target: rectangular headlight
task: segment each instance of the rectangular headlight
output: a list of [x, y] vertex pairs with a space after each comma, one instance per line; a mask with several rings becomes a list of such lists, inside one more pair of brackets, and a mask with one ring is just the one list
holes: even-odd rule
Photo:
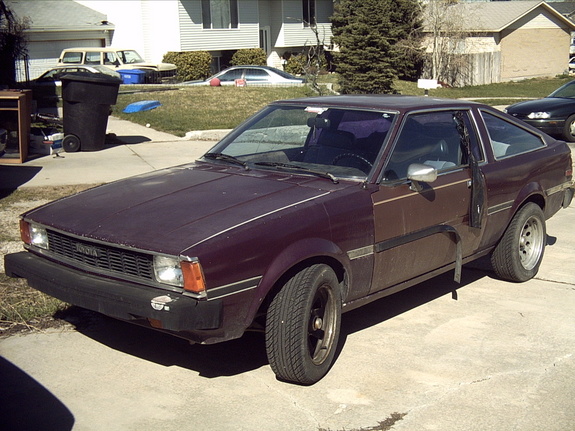
[[46, 250], [49, 248], [47, 231], [44, 227], [37, 225], [33, 223], [29, 223], [23, 220], [20, 220], [20, 228], [21, 238], [26, 244], [38, 247]]
[[528, 118], [533, 119], [546, 119], [550, 118], [550, 113], [546, 112], [531, 112], [528, 116]]
[[158, 282], [180, 287], [184, 287], [184, 281], [179, 258], [167, 256], [154, 256], [153, 264], [155, 277]]

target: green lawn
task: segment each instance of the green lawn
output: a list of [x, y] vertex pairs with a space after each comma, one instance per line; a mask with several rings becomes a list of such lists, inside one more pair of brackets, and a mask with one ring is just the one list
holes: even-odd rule
[[[234, 127], [270, 102], [276, 100], [309, 96], [313, 94], [309, 87], [268, 88], [262, 87], [190, 87], [178, 86], [170, 87], [130, 86], [121, 86], [117, 104], [112, 108], [115, 116], [143, 125], [150, 124], [152, 128], [179, 136], [184, 136], [186, 132], [194, 130], [225, 129]], [[544, 78], [486, 85], [455, 88], [441, 88], [429, 91], [429, 96], [448, 98], [470, 98], [491, 105], [507, 105], [523, 99], [544, 97], [561, 85], [572, 79], [566, 76], [554, 78]], [[157, 100], [163, 105], [153, 110], [129, 114], [121, 112], [128, 104], [144, 100]], [[402, 94], [424, 95], [424, 90], [418, 88], [415, 82], [397, 81], [396, 86], [397, 91]], [[332, 74], [321, 78], [320, 82], [331, 83], [337, 89], [337, 80]]]

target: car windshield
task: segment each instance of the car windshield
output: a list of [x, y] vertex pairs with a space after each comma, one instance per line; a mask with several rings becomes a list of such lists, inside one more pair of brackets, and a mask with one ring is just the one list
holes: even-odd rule
[[341, 108], [313, 106], [298, 106], [272, 105], [261, 112], [230, 134], [206, 155], [206, 159], [223, 163], [243, 164], [246, 169], [271, 169], [294, 173], [317, 175], [335, 180], [343, 178], [364, 180], [372, 169], [395, 116], [393, 113]]
[[123, 63], [126, 64], [142, 63], [144, 61], [136, 51], [132, 50], [126, 50], [122, 51], [118, 51], [117, 54], [122, 60]]
[[549, 97], [564, 98], [575, 98], [575, 81], [572, 81], [560, 87], [548, 96]]

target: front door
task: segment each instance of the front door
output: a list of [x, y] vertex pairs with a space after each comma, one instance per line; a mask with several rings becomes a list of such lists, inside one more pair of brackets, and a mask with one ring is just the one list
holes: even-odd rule
[[[468, 147], [462, 143], [462, 123], [469, 134], [469, 143], [474, 155], [480, 154], [476, 132], [472, 125], [470, 112], [450, 110], [416, 113], [407, 116], [398, 135], [392, 151], [387, 160], [379, 190], [372, 195], [375, 221], [375, 266], [372, 292], [384, 289], [454, 263], [460, 262], [462, 257], [472, 254], [479, 246], [481, 230], [470, 223], [470, 209], [472, 205], [472, 173]], [[408, 179], [408, 170], [416, 168], [434, 167], [437, 171], [437, 180], [430, 182], [415, 182]]]

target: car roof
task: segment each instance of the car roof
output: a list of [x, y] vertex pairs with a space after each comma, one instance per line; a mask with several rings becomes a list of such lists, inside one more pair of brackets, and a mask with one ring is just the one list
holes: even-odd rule
[[367, 95], [346, 95], [320, 96], [278, 101], [273, 103], [280, 105], [292, 104], [337, 107], [348, 107], [370, 109], [400, 111], [405, 111], [418, 109], [445, 108], [458, 108], [476, 106], [486, 106], [481, 104], [473, 102], [454, 99], [445, 99], [423, 96], [372, 94]]
[[281, 70], [270, 66], [250, 65], [237, 65], [229, 67], [221, 71], [225, 71], [233, 69], [244, 68], [256, 69], [265, 70], [276, 72], [277, 71], [282, 72]]
[[76, 48], [67, 48], [62, 50], [62, 52], [74, 52], [78, 51], [91, 52], [98, 52], [102, 51], [105, 52], [128, 51], [136, 51], [136, 49], [134, 48], [114, 47], [78, 47]]

